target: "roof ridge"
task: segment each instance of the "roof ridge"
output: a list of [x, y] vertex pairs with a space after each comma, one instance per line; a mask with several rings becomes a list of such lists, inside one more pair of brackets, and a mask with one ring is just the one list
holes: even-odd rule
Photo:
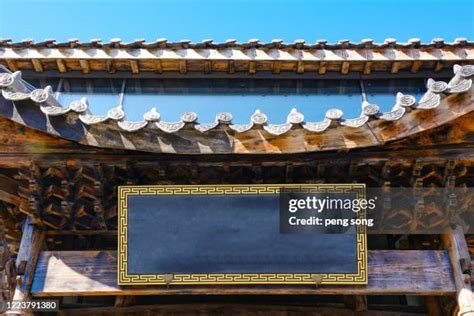
[[474, 44], [473, 42], [464, 37], [458, 37], [452, 42], [446, 42], [441, 38], [433, 38], [430, 43], [423, 43], [420, 39], [416, 38], [409, 39], [407, 42], [399, 42], [393, 38], [386, 38], [383, 43], [376, 43], [371, 39], [363, 39], [359, 42], [355, 42], [345, 39], [340, 40], [336, 43], [329, 43], [324, 39], [317, 40], [313, 43], [306, 42], [304, 39], [297, 39], [292, 43], [285, 42], [280, 39], [275, 39], [269, 42], [261, 42], [257, 39], [251, 39], [246, 42], [239, 42], [234, 39], [229, 39], [223, 42], [215, 42], [211, 39], [205, 39], [200, 42], [194, 42], [185, 39], [178, 41], [169, 41], [165, 38], [161, 38], [148, 42], [143, 39], [138, 39], [128, 42], [123, 42], [118, 38], [114, 38], [105, 43], [100, 39], [93, 39], [81, 42], [77, 39], [71, 39], [67, 41], [57, 41], [54, 39], [47, 39], [37, 42], [31, 39], [24, 39], [20, 41], [14, 41], [8, 38], [0, 39], [0, 47], [21, 48], [105, 48], [116, 49], [120, 48], [129, 49], [148, 48], [199, 49], [217, 49], [232, 48], [239, 49], [262, 48], [275, 48], [282, 49], [286, 48], [301, 49], [336, 49], [367, 48], [365, 49], [394, 47], [395, 48], [410, 47], [414, 48], [429, 47], [433, 48], [470, 46]]

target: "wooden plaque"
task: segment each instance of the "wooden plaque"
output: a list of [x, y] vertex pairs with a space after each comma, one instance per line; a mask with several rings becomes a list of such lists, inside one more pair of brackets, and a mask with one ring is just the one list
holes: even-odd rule
[[353, 194], [358, 198], [365, 198], [365, 184], [279, 184], [275, 185], [205, 185], [119, 186], [118, 203], [119, 218], [118, 255], [118, 285], [188, 285], [223, 284], [367, 284], [367, 244], [365, 231], [358, 229], [349, 234], [280, 234], [279, 196], [281, 188], [304, 189], [314, 193]]

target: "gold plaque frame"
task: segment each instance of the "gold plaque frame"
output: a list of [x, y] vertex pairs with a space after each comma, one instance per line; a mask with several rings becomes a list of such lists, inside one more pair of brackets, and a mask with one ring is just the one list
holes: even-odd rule
[[[365, 229], [358, 227], [357, 234], [357, 273], [329, 273], [325, 274], [297, 273], [240, 273], [224, 274], [219, 273], [207, 274], [175, 274], [171, 275], [161, 274], [128, 274], [128, 196], [135, 195], [235, 195], [266, 194], [279, 194], [281, 188], [297, 189], [312, 193], [356, 193], [357, 198], [366, 198], [365, 184], [268, 184], [263, 185], [156, 185], [134, 186], [119, 186], [118, 191], [118, 271], [118, 285], [181, 285], [252, 284], [343, 284], [351, 285], [358, 284], [364, 285], [368, 282], [367, 261], [367, 238]], [[360, 211], [358, 217], [365, 218], [365, 211]]]

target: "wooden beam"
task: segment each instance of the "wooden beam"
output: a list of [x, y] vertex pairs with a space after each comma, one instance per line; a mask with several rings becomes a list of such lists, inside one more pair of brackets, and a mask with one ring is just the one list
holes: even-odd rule
[[453, 235], [459, 256], [460, 256], [459, 261], [461, 268], [462, 272], [466, 274], [470, 274], [471, 272], [471, 257], [469, 252], [469, 248], [467, 244], [463, 230], [461, 226], [460, 225], [456, 225], [456, 227], [453, 231]]
[[182, 75], [183, 74], [187, 73], [187, 64], [186, 60], [180, 60], [179, 63], [179, 71]]
[[456, 288], [456, 294], [459, 310], [459, 315], [474, 315], [474, 295], [472, 292], [470, 281], [470, 275], [463, 273], [461, 266], [460, 261], [465, 251], [460, 252], [459, 248], [466, 244], [464, 235], [459, 233], [457, 229], [442, 235], [443, 246], [447, 249], [452, 267], [452, 272]]
[[240, 294], [257, 295], [265, 294], [269, 295], [306, 294], [353, 295], [450, 295], [455, 293], [456, 288], [451, 276], [452, 272], [447, 251], [369, 251], [368, 260], [369, 281], [367, 286], [334, 286], [324, 285], [318, 288], [310, 285], [306, 286], [295, 286], [291, 285], [279, 286], [266, 285], [262, 286], [173, 286], [168, 288], [159, 286], [139, 287], [118, 287], [117, 282], [117, 255], [115, 251], [46, 251], [41, 253], [36, 269], [32, 290], [34, 296], [123, 295], [158, 295], [197, 294], [220, 295]]
[[[97, 48], [90, 52], [79, 45], [72, 47], [64, 47], [56, 46], [48, 47], [41, 45], [34, 47], [27, 47], [23, 45], [9, 49], [0, 52], [0, 59], [29, 59], [33, 58], [46, 59], [53, 59], [60, 58], [74, 60], [78, 54], [89, 54], [88, 59], [102, 61], [126, 55], [133, 54], [132, 58], [147, 61], [157, 58], [162, 58], [174, 62], [180, 59], [190, 59], [201, 61], [206, 59], [219, 60], [223, 59], [219, 53], [221, 49], [233, 49], [241, 53], [225, 58], [240, 61], [248, 60], [256, 55], [267, 53], [269, 48], [266, 44], [258, 48], [243, 47], [239, 45], [232, 45], [220, 48], [206, 47], [192, 47], [194, 44], [185, 44], [191, 53], [191, 57], [176, 57], [176, 47], [160, 47], [160, 49], [141, 47], [138, 51], [136, 47], [109, 47]], [[332, 47], [320, 47], [331, 54], [337, 54], [341, 50], [345, 51], [347, 60], [355, 62], [373, 60], [378, 63], [383, 63], [387, 61], [406, 61], [434, 59], [439, 60], [445, 60], [451, 63], [464, 59], [471, 63], [474, 49], [470, 43], [465, 42], [460, 46], [454, 47], [450, 43], [439, 48], [434, 45], [429, 45], [422, 47], [391, 47], [389, 53], [384, 53], [385, 47], [378, 45], [371, 47], [343, 47], [336, 45]], [[281, 47], [270, 48], [276, 52], [275, 56], [257, 60], [266, 62], [271, 60], [293, 61], [294, 57], [288, 54], [287, 48]], [[300, 60], [307, 61], [315, 60], [313, 54], [314, 48], [305, 48], [301, 47], [297, 49], [304, 53]], [[118, 54], [110, 54], [111, 49], [115, 50]]]
[[138, 74], [140, 72], [139, 67], [137, 60], [130, 60], [130, 64], [131, 72], [134, 74]]
[[2, 189], [0, 189], [0, 201], [4, 201], [11, 204], [15, 205], [19, 205], [22, 203], [22, 199], [16, 194], [14, 194], [7, 192]]
[[41, 61], [37, 59], [32, 59], [33, 68], [34, 68], [36, 72], [43, 72], [43, 67]]
[[281, 70], [281, 66], [282, 62], [280, 61], [274, 61], [272, 64], [272, 70], [273, 74], [280, 74]]
[[392, 65], [390, 73], [395, 74], [399, 72], [401, 65], [401, 63], [399, 62], [393, 62]]
[[106, 65], [108, 73], [111, 73], [112, 74], [116, 72], [116, 69], [114, 60], [110, 59], [112, 60], [108, 60]]
[[[142, 305], [121, 308], [113, 307], [95, 307], [72, 309], [65, 309], [59, 312], [59, 315], [94, 315], [98, 316], [109, 315], [159, 315], [163, 316], [182, 315], [280, 315], [301, 315], [324, 316], [332, 316], [336, 315], [343, 316], [418, 316], [422, 314], [400, 311], [385, 311], [377, 310], [353, 313], [354, 311], [342, 307], [310, 306], [280, 305], [232, 304], [218, 304], [192, 303], [190, 304]], [[391, 306], [392, 310], [395, 307]]]
[[235, 70], [235, 66], [234, 61], [230, 60], [228, 62], [228, 73], [230, 74], [234, 74]]
[[13, 72], [18, 70], [18, 67], [16, 61], [11, 59], [7, 59], [5, 60], [8, 68]]
[[90, 68], [89, 61], [87, 60], [79, 60], [80, 65], [83, 73], [86, 74], [90, 72]]
[[154, 64], [155, 66], [155, 71], [156, 73], [160, 73], [161, 74], [163, 70], [162, 71], [162, 67], [161, 60], [157, 59], [159, 60], [155, 60]]
[[365, 75], [369, 75], [371, 72], [372, 62], [369, 61], [364, 63], [364, 68], [363, 72]]
[[212, 66], [211, 61], [207, 60], [204, 63], [204, 73], [208, 74], [209, 73], [211, 72], [212, 68]]
[[298, 61], [297, 64], [296, 72], [299, 74], [303, 74], [305, 70], [305, 66], [303, 61]]
[[412, 74], [413, 73], [417, 73], [420, 69], [422, 65], [422, 61], [419, 61], [417, 60], [413, 62], [410, 70]]
[[256, 62], [254, 61], [249, 61], [249, 63], [248, 70], [249, 74], [255, 74], [256, 72]]
[[16, 267], [18, 276], [17, 279], [18, 283], [14, 295], [13, 300], [20, 301], [28, 301], [31, 297], [31, 286], [33, 282], [38, 258], [44, 243], [44, 232], [40, 230], [32, 224], [32, 217], [27, 217], [24, 224], [22, 237], [18, 254], [16, 261]]
[[325, 61], [321, 61], [319, 64], [319, 67], [318, 72], [320, 75], [324, 75], [326, 72], [326, 63]]
[[444, 67], [443, 62], [439, 61], [438, 60], [435, 64], [434, 72], [440, 72]]
[[66, 73], [67, 71], [67, 67], [63, 60], [61, 59], [57, 59], [56, 62], [57, 67], [59, 72], [62, 73]]
[[[110, 78], [115, 79], [136, 78], [151, 79], [156, 78], [156, 73], [152, 71], [141, 71], [139, 75], [134, 75], [130, 72], [117, 72], [113, 74], [105, 72], [100, 72], [92, 71], [88, 74], [84, 74], [80, 72], [69, 71], [66, 73], [60, 73], [56, 70], [50, 69], [46, 69], [41, 73], [34, 72], [34, 69], [22, 69], [23, 76], [34, 79], [57, 77], [64, 78], [79, 78], [83, 79], [92, 78]], [[412, 73], [409, 71], [392, 74], [388, 71], [379, 71], [371, 72], [371, 79], [411, 79], [409, 78], [424, 79], [429, 78], [445, 80], [448, 77], [452, 77], [452, 70], [451, 72], [444, 68], [441, 72], [435, 73], [431, 70], [427, 69], [423, 69], [416, 73]], [[289, 71], [281, 72], [280, 76], [276, 77], [271, 71], [262, 71], [255, 74], [255, 78], [264, 79], [281, 79], [285, 80], [292, 79], [314, 79], [314, 72], [305, 71], [304, 75]], [[234, 67], [234, 75], [228, 72], [218, 71], [211, 72], [207, 78], [223, 79], [236, 78], [248, 78], [248, 71], [240, 71], [236, 72]], [[331, 71], [320, 77], [323, 80], [342, 79], [360, 79], [361, 72], [351, 71], [346, 75], [341, 75], [340, 72]], [[168, 69], [162, 72], [162, 79], [170, 79], [183, 78], [179, 72]], [[187, 75], [190, 79], [202, 79], [202, 73], [198, 72], [188, 72]], [[319, 63], [315, 65], [319, 70]], [[373, 62], [372, 67], [378, 63]], [[106, 65], [103, 70], [107, 70]]]
[[344, 61], [342, 64], [341, 69], [341, 74], [346, 75], [349, 71], [350, 67], [350, 63], [348, 61]]

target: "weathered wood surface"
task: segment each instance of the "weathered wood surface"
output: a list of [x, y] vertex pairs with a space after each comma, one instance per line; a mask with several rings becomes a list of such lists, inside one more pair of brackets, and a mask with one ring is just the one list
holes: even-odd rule
[[[14, 293], [13, 300], [18, 301], [26, 301], [31, 299], [31, 287], [34, 277], [37, 261], [41, 250], [44, 244], [44, 232], [41, 231], [32, 224], [32, 218], [27, 216], [23, 229], [23, 233], [16, 261], [16, 267], [18, 276], [17, 279], [17, 285]], [[9, 314], [17, 314], [17, 312], [9, 312]]]
[[435, 72], [451, 67], [453, 63], [472, 62], [474, 58], [474, 50], [473, 45], [462, 39], [454, 44], [438, 43], [424, 45], [418, 41], [402, 44], [392, 40], [381, 45], [369, 40], [359, 44], [345, 41], [335, 44], [330, 44], [325, 41], [314, 43], [262, 43], [253, 40], [248, 43], [215, 43], [211, 42], [201, 43], [169, 43], [162, 41], [151, 43], [140, 41], [133, 43], [122, 43], [118, 41], [103, 44], [99, 41], [88, 43], [70, 42], [55, 46], [52, 42], [31, 46], [31, 43], [16, 43], [13, 48], [12, 43], [1, 42], [0, 63], [14, 71], [18, 69], [32, 69], [39, 73], [51, 70], [62, 72], [80, 71], [84, 72], [99, 71], [114, 73], [118, 71], [135, 73], [142, 72], [155, 72], [162, 73], [171, 72], [232, 73], [247, 72], [251, 74], [268, 71], [277, 74], [288, 72], [322, 74], [330, 72], [337, 72], [343, 75], [352, 72], [360, 72], [366, 74], [383, 71], [391, 73], [402, 71], [416, 72], [423, 69], [429, 69]]
[[46, 251], [41, 253], [36, 270], [32, 290], [34, 296], [118, 295], [131, 295], [210, 294], [216, 295], [231, 294], [249, 294], [253, 295], [266, 294], [311, 294], [362, 295], [366, 294], [381, 295], [447, 295], [454, 294], [456, 290], [448, 257], [447, 252], [443, 251], [369, 251], [369, 281], [367, 286], [324, 286], [317, 288], [310, 286], [210, 286], [202, 287], [198, 286], [148, 287], [117, 287], [117, 260], [115, 251]]
[[[56, 119], [62, 130], [67, 131], [66, 139], [71, 137], [72, 141], [29, 128], [0, 117], [0, 136], [1, 152], [9, 154], [16, 153], [27, 153], [33, 155], [42, 155], [48, 153], [74, 153], [107, 150], [146, 151], [158, 153], [177, 154], [274, 154], [307, 153], [314, 152], [321, 153], [342, 150], [346, 151], [363, 150], [394, 150], [402, 148], [404, 152], [418, 149], [422, 146], [438, 146], [442, 147], [460, 145], [464, 148], [473, 143], [474, 125], [474, 99], [470, 93], [449, 97], [441, 101], [449, 105], [430, 110], [411, 111], [398, 121], [386, 123], [375, 120], [359, 128], [340, 127], [329, 129], [322, 133], [312, 133], [300, 128], [295, 128], [280, 136], [272, 135], [263, 130], [253, 129], [243, 133], [237, 133], [221, 127], [205, 133], [190, 129], [184, 129], [176, 133], [170, 134], [147, 129], [132, 133], [120, 131], [109, 122], [91, 126], [85, 135], [83, 129], [68, 129], [67, 120]], [[469, 155], [469, 150], [464, 150], [464, 155]], [[443, 148], [438, 153], [451, 149]], [[93, 143], [88, 141], [94, 139]]]
[[[400, 151], [399, 157], [378, 153], [375, 157], [370, 153], [350, 156], [346, 154], [293, 156], [284, 158], [267, 156], [237, 158], [233, 157], [216, 157], [212, 159], [201, 157], [191, 160], [187, 157], [155, 157], [148, 155], [112, 155], [87, 153], [74, 155], [47, 155], [36, 161], [28, 157], [14, 156], [17, 160], [3, 166], [9, 170], [0, 170], [4, 181], [0, 181], [0, 206], [7, 211], [0, 214], [4, 221], [10, 247], [21, 238], [18, 228], [25, 214], [34, 217], [34, 222], [46, 230], [58, 246], [65, 235], [82, 235], [101, 234], [114, 235], [117, 228], [117, 206], [116, 202], [117, 186], [122, 185], [225, 184], [317, 183], [323, 181], [336, 183], [362, 182], [372, 187], [391, 186], [414, 186], [422, 182], [425, 187], [445, 187], [449, 182], [468, 187], [472, 186], [472, 171], [474, 167], [474, 157], [450, 160], [454, 156], [441, 157], [419, 150], [416, 156], [403, 156]], [[400, 223], [420, 223], [429, 215], [431, 228], [439, 230], [439, 223], [446, 220], [446, 214], [441, 203], [431, 207], [431, 212], [417, 218], [410, 207], [403, 209], [395, 208], [391, 215], [384, 218], [384, 229], [400, 230]], [[474, 203], [466, 193], [458, 201], [459, 205], [452, 214], [468, 214]], [[17, 194], [14, 199], [2, 199], [2, 191]]]
[[[187, 112], [178, 123], [157, 122], [151, 118], [136, 122], [127, 121], [121, 107], [109, 112], [108, 116], [82, 115], [88, 104], [82, 102], [80, 108], [62, 108], [45, 102], [40, 110], [36, 102], [43, 102], [34, 95], [27, 95], [23, 101], [16, 100], [12, 91], [22, 93], [28, 90], [21, 81], [21, 73], [3, 74], [15, 89], [7, 93], [4, 87], [2, 91], [4, 98], [0, 98], [0, 115], [25, 126], [85, 145], [102, 148], [121, 149], [162, 153], [187, 154], [254, 154], [319, 152], [383, 146], [389, 142], [398, 141], [438, 128], [444, 128], [445, 139], [437, 139], [437, 143], [459, 143], [465, 141], [465, 135], [469, 137], [473, 129], [472, 116], [468, 117], [474, 109], [474, 97], [470, 79], [459, 80], [463, 73], [472, 73], [472, 65], [463, 67], [455, 65], [455, 76], [449, 83], [428, 81], [428, 90], [416, 105], [414, 97], [398, 94], [394, 101], [395, 106], [393, 112], [381, 113], [374, 107], [375, 113], [363, 115], [356, 121], [343, 117], [341, 111], [335, 110], [326, 112], [326, 120], [322, 122], [303, 122], [303, 115], [293, 109], [288, 118], [288, 123], [283, 125], [267, 124], [265, 114], [256, 112], [249, 121], [249, 125], [232, 126], [232, 114], [219, 113], [215, 119], [215, 124], [207, 125], [199, 124], [197, 114]], [[449, 129], [455, 120], [467, 117], [459, 134]], [[51, 93], [45, 90], [41, 92], [53, 99]], [[158, 117], [158, 113], [150, 112], [151, 117]], [[447, 89], [456, 82], [459, 83], [451, 90]], [[421, 140], [429, 143], [430, 139]], [[449, 94], [447, 98], [442, 92]]]
[[470, 274], [472, 266], [471, 262], [471, 258], [469, 250], [465, 236], [462, 227], [458, 224], [455, 229], [451, 232], [453, 233], [452, 240], [455, 244], [457, 251], [459, 255], [459, 263], [461, 267], [461, 271], [465, 274]]
[[30, 295], [30, 290], [33, 280], [37, 261], [39, 257], [41, 250], [44, 245], [44, 232], [41, 231], [32, 224], [32, 217], [27, 217], [24, 225], [22, 237], [18, 254], [16, 260], [16, 265], [17, 273], [21, 278], [20, 283], [15, 290], [15, 294], [14, 299], [21, 300], [28, 299]]
[[171, 304], [167, 305], [145, 305], [119, 308], [115, 307], [105, 307], [74, 309], [64, 309], [59, 312], [59, 315], [138, 315], [155, 315], [166, 316], [183, 315], [190, 316], [233, 315], [237, 316], [246, 315], [252, 316], [273, 315], [279, 315], [283, 316], [288, 315], [323, 316], [335, 316], [333, 315], [345, 316], [420, 316], [420, 313], [415, 313], [399, 311], [383, 311], [375, 310], [371, 311], [355, 312], [351, 310], [340, 307], [299, 306], [285, 305], [273, 305], [233, 304], [182, 304], [180, 305]]
[[11, 299], [13, 295], [15, 284], [16, 271], [15, 270], [15, 261], [11, 258], [6, 238], [5, 237], [5, 228], [1, 219], [0, 221], [0, 313], [4, 312], [6, 308], [5, 303]]
[[[292, 161], [296, 162], [317, 159], [331, 161], [343, 159], [357, 159], [362, 162], [376, 159], [397, 158], [404, 158], [413, 159], [419, 157], [434, 158], [474, 158], [474, 111], [445, 125], [400, 140], [387, 143], [383, 146], [364, 148], [354, 148], [343, 155], [336, 151], [314, 151], [317, 156], [310, 156], [311, 152], [292, 153], [292, 154], [270, 150], [265, 153], [264, 139], [255, 140], [254, 147], [259, 148], [260, 155], [245, 155], [233, 156], [225, 153], [209, 155], [196, 155], [192, 161], [212, 163], [217, 165], [217, 161], [233, 163], [231, 161], [247, 164], [258, 162], [270, 163], [272, 161]], [[79, 159], [84, 162], [89, 161], [104, 162], [133, 160], [137, 162], [156, 160], [158, 156], [153, 157], [146, 153], [119, 149], [101, 148], [84, 145], [26, 127], [0, 116], [0, 156], [0, 167], [23, 166], [29, 165], [32, 159], [58, 165], [66, 159], [72, 161]], [[160, 156], [158, 160], [174, 162], [189, 160], [189, 156], [175, 154], [173, 155]], [[303, 137], [303, 130], [289, 131], [296, 141]], [[286, 141], [293, 149], [297, 149], [297, 144], [291, 144], [291, 137], [282, 137], [282, 142]], [[179, 143], [179, 139], [174, 140]], [[267, 144], [271, 148], [271, 143]]]
[[[474, 316], [474, 295], [472, 291], [470, 279], [470, 275], [466, 274], [462, 271], [461, 262], [462, 256], [468, 251], [464, 236], [460, 230], [456, 230], [442, 235], [442, 240], [444, 245], [448, 252], [452, 268], [452, 274], [454, 279], [459, 310], [458, 315]], [[460, 247], [463, 251], [459, 251]], [[467, 249], [462, 249], [464, 246]]]

